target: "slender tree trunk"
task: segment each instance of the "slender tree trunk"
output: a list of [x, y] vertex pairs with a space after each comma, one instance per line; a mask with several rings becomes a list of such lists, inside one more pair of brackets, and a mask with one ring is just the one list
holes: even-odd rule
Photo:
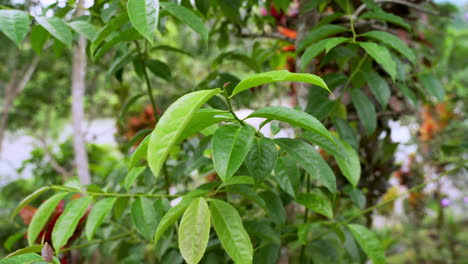
[[22, 79], [17, 83], [18, 71], [15, 67], [10, 78], [10, 80], [6, 86], [5, 92], [5, 96], [4, 107], [2, 113], [0, 117], [0, 153], [2, 152], [4, 139], [8, 125], [9, 112], [12, 106], [15, 99], [22, 91], [30, 80], [37, 67], [39, 61], [39, 57], [35, 56], [31, 63], [27, 68], [24, 73]]
[[[86, 145], [83, 128], [84, 114], [84, 100], [85, 92], [86, 70], [87, 65], [86, 54], [86, 39], [81, 36], [78, 41], [78, 45], [73, 48], [72, 80], [72, 115], [73, 137], [76, 171], [82, 185], [87, 185], [91, 183], [88, 160], [86, 149]], [[83, 1], [78, 1], [78, 8], [76, 14], [77, 17], [83, 15], [84, 11], [81, 5], [82, 5]]]
[[[317, 12], [315, 9], [304, 12], [310, 4], [312, 2], [317, 0], [299, 0], [299, 13], [297, 31], [297, 38], [295, 42], [295, 46], [298, 47], [299, 44], [304, 38], [310, 30], [316, 24], [318, 19]], [[297, 91], [296, 95], [297, 97], [297, 102], [300, 107], [304, 109], [306, 107], [308, 96], [308, 92], [310, 88], [310, 85], [303, 83], [296, 83], [296, 87]], [[300, 58], [298, 55], [296, 58], [296, 72], [302, 72], [300, 68]], [[304, 71], [311, 74], [313, 70], [313, 66], [311, 66]]]

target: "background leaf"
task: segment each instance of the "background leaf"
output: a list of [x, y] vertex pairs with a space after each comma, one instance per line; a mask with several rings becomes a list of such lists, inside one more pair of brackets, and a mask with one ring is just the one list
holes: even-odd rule
[[34, 18], [36, 19], [35, 20], [54, 37], [57, 39], [67, 47], [71, 49], [72, 47], [72, 33], [70, 29], [64, 21], [57, 17], [50, 17], [38, 16]]
[[349, 224], [348, 227], [351, 231], [356, 240], [363, 250], [369, 257], [372, 260], [373, 264], [382, 264], [386, 263], [385, 256], [384, 248], [382, 247], [381, 243], [376, 235], [365, 227], [360, 225], [354, 224]]
[[158, 223], [155, 221], [157, 218], [156, 212], [152, 202], [148, 198], [144, 197], [137, 197], [133, 203], [131, 209], [131, 215], [133, 223], [137, 230], [142, 236], [151, 241], [156, 230]]
[[374, 106], [367, 96], [359, 89], [354, 89], [350, 91], [351, 95], [352, 102], [356, 110], [359, 117], [360, 121], [369, 134], [373, 133], [375, 131], [377, 124], [377, 115]]
[[376, 62], [380, 64], [383, 69], [389, 74], [393, 81], [395, 79], [396, 75], [396, 64], [387, 48], [383, 47], [371, 42], [360, 42], [359, 44], [370, 56], [374, 58]]
[[370, 88], [377, 100], [384, 109], [385, 109], [389, 101], [391, 95], [391, 91], [386, 81], [375, 72], [367, 72], [363, 73], [366, 80]]
[[320, 191], [316, 190], [308, 193], [302, 193], [298, 195], [297, 199], [297, 203], [298, 203], [313, 211], [326, 217], [332, 219], [333, 217], [333, 209], [331, 201], [329, 200], [327, 196]]
[[419, 76], [419, 78], [424, 88], [439, 101], [443, 101], [443, 100], [445, 96], [445, 90], [443, 86], [439, 80], [433, 75], [429, 74], [424, 74]]

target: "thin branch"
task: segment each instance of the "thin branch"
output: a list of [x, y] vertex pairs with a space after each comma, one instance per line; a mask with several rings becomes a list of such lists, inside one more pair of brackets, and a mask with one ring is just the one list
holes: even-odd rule
[[[375, 0], [375, 3], [383, 3], [387, 2], [390, 3], [394, 3], [404, 5], [412, 8], [425, 13], [438, 16], [446, 16], [444, 15], [443, 15], [438, 12], [428, 9], [425, 8], [419, 5], [403, 0]], [[353, 19], [357, 18], [366, 8], [366, 4], [361, 4], [356, 10], [352, 16]]]
[[61, 252], [65, 252], [69, 251], [86, 247], [96, 244], [101, 244], [103, 243], [112, 241], [127, 237], [133, 234], [135, 232], [129, 232], [122, 234], [118, 235], [105, 239], [94, 240], [86, 243], [74, 246], [71, 246], [67, 248], [62, 249]]
[[264, 38], [277, 39], [288, 42], [293, 43], [294, 43], [294, 39], [287, 37], [278, 33], [265, 33], [267, 32], [259, 33], [241, 32], [240, 37], [247, 38]]

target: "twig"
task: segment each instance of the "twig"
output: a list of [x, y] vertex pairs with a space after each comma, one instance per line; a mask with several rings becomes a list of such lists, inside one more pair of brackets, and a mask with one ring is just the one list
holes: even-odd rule
[[138, 193], [134, 194], [126, 193], [123, 194], [121, 193], [95, 192], [83, 191], [76, 189], [64, 187], [62, 186], [52, 185], [51, 188], [58, 191], [73, 192], [78, 192], [92, 196], [96, 196], [115, 197], [138, 197], [159, 198], [176, 198], [184, 196], [182, 195], [178, 195], [158, 194], [146, 194]]
[[294, 43], [294, 39], [287, 37], [278, 33], [265, 33], [267, 32], [259, 33], [241, 32], [240, 35], [240, 37], [249, 38], [266, 38], [277, 39], [292, 43]]
[[[440, 16], [446, 16], [444, 15], [443, 15], [438, 12], [424, 8], [419, 5], [403, 0], [375, 0], [375, 3], [385, 3], [383, 2], [394, 3], [404, 5], [423, 12], [426, 13], [433, 15]], [[356, 10], [352, 16], [353, 19], [357, 18], [366, 8], [366, 4], [361, 4]]]
[[135, 232], [131, 231], [133, 232], [129, 232], [122, 234], [118, 235], [105, 239], [94, 240], [87, 243], [82, 244], [74, 246], [71, 246], [67, 248], [60, 250], [61, 252], [65, 252], [73, 250], [78, 249], [96, 244], [100, 244], [120, 239], [128, 236], [133, 234]]

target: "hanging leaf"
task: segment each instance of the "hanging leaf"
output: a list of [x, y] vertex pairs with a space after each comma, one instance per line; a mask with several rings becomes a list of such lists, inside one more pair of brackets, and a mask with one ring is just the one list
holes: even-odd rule
[[67, 205], [64, 211], [60, 216], [57, 221], [52, 232], [52, 244], [57, 253], [64, 245], [66, 245], [69, 239], [73, 234], [80, 220], [84, 215], [89, 205], [93, 198], [88, 196], [86, 197], [82, 197], [72, 201]]
[[334, 156], [339, 168], [347, 180], [355, 187], [356, 187], [361, 175], [361, 167], [359, 157], [357, 153], [350, 144], [343, 140], [339, 140], [339, 142], [342, 146], [341, 149], [345, 151], [345, 155], [339, 156], [336, 155]]
[[125, 30], [117, 34], [114, 34], [114, 37], [111, 38], [102, 45], [99, 48], [96, 53], [92, 56], [94, 61], [96, 61], [99, 59], [108, 52], [108, 51], [119, 43], [123, 42], [132, 41], [138, 40], [143, 38], [141, 34], [137, 32], [134, 28], [130, 28], [130, 29]]
[[137, 230], [142, 236], [151, 241], [155, 232], [158, 223], [155, 220], [157, 217], [155, 209], [153, 205], [152, 201], [145, 197], [137, 197], [133, 203], [131, 209], [131, 215], [132, 221]]
[[357, 89], [353, 89], [351, 92], [351, 98], [353, 105], [355, 108], [359, 117], [360, 121], [369, 134], [371, 134], [375, 131], [377, 124], [377, 116], [374, 105], [372, 103], [369, 99], [361, 90]]
[[363, 19], [374, 19], [388, 22], [393, 24], [398, 25], [406, 29], [406, 30], [410, 30], [410, 25], [407, 23], [400, 17], [390, 13], [387, 13], [382, 11], [379, 11], [375, 12], [368, 12], [363, 14], [358, 18]]
[[11, 214], [10, 219], [13, 220], [16, 215], [27, 205], [35, 199], [40, 195], [47, 191], [51, 189], [50, 187], [46, 186], [38, 189], [23, 199], [17, 206], [13, 211]]
[[113, 208], [113, 217], [116, 219], [120, 219], [122, 216], [124, 212], [128, 207], [128, 203], [130, 199], [129, 197], [118, 197]]
[[383, 47], [371, 42], [359, 42], [359, 45], [372, 57], [373, 57], [376, 62], [380, 64], [385, 71], [389, 74], [393, 81], [395, 79], [397, 73], [396, 70], [396, 64], [387, 48]]
[[220, 89], [215, 89], [213, 90], [203, 90], [190, 93], [185, 95], [180, 98], [170, 106], [159, 120], [150, 138], [148, 148], [148, 163], [155, 177], [159, 175], [160, 170], [167, 157], [170, 150], [174, 144], [179, 138], [180, 135], [190, 121], [195, 112], [209, 99], [220, 92]]
[[246, 158], [245, 163], [251, 176], [252, 176], [260, 182], [271, 173], [274, 168], [276, 164], [278, 155], [276, 146], [273, 140], [269, 138], [263, 137], [259, 139], [255, 139], [253, 144]]
[[134, 182], [142, 173], [145, 169], [147, 167], [143, 166], [139, 166], [141, 167], [135, 167], [131, 168], [129, 172], [125, 178], [124, 183], [125, 188], [128, 190], [130, 189]]
[[21, 44], [28, 32], [29, 28], [30, 20], [28, 14], [22, 11], [16, 10], [0, 10], [0, 31], [2, 32], [10, 39], [20, 48]]
[[306, 68], [309, 63], [319, 54], [324, 51], [326, 53], [335, 47], [341, 44], [350, 40], [349, 38], [341, 37], [336, 37], [334, 38], [329, 38], [325, 39], [313, 44], [306, 49], [301, 57], [300, 61], [301, 67], [300, 67], [303, 72]]
[[38, 209], [35, 213], [29, 225], [28, 230], [27, 236], [29, 244], [32, 245], [34, 244], [38, 236], [46, 224], [57, 206], [60, 202], [68, 193], [60, 193], [56, 194], [40, 205]]
[[248, 118], [256, 117], [265, 118], [271, 120], [276, 120], [288, 123], [294, 126], [297, 126], [313, 132], [319, 134], [334, 143], [334, 139], [322, 123], [312, 116], [302, 111], [294, 109], [281, 106], [269, 106], [258, 110], [249, 115]]
[[298, 195], [297, 200], [298, 203], [305, 206], [306, 208], [324, 216], [331, 219], [333, 218], [333, 207], [331, 202], [327, 196], [323, 193], [321, 191], [317, 190], [318, 191], [314, 191], [307, 193], [302, 193]]
[[83, 36], [90, 41], [94, 39], [97, 33], [97, 29], [93, 25], [86, 21], [81, 20], [78, 20], [74, 21], [68, 22], [68, 26], [70, 26], [74, 31]]
[[45, 29], [54, 37], [57, 39], [67, 47], [71, 49], [72, 47], [72, 33], [70, 29], [64, 21], [57, 17], [52, 17], [37, 16], [35, 19], [39, 25], [40, 25]]
[[240, 82], [234, 89], [230, 96], [231, 98], [235, 95], [245, 90], [258, 86], [265, 84], [283, 81], [299, 82], [303, 82], [312, 84], [323, 88], [330, 92], [330, 91], [325, 83], [321, 78], [317, 76], [312, 74], [302, 73], [292, 73], [286, 70], [279, 70], [277, 71], [273, 71], [262, 73], [252, 75], [245, 79]]
[[153, 35], [157, 28], [159, 17], [159, 0], [129, 0], [127, 4], [127, 10], [130, 21], [136, 30], [142, 34], [153, 45]]
[[335, 176], [333, 172], [321, 155], [317, 152], [313, 146], [303, 141], [286, 138], [281, 138], [279, 139], [275, 139], [275, 141], [279, 146], [308, 172], [312, 178], [316, 180], [321, 184], [327, 188], [332, 194], [336, 194], [336, 181]]
[[208, 43], [208, 37], [209, 33], [204, 24], [201, 18], [199, 17], [189, 9], [175, 3], [171, 2], [161, 2], [162, 8], [191, 28], [196, 32], [200, 34], [205, 43]]
[[443, 101], [443, 100], [445, 96], [445, 92], [444, 88], [442, 84], [434, 75], [429, 74], [419, 75], [419, 79], [421, 82], [423, 87], [432, 95], [439, 101]]
[[133, 153], [130, 159], [129, 165], [129, 169], [133, 168], [135, 166], [144, 158], [146, 158], [147, 154], [147, 151], [151, 135], [152, 134], [148, 135], [140, 142], [140, 143]]
[[114, 197], [108, 197], [110, 198], [105, 198], [96, 203], [93, 207], [87, 219], [85, 229], [85, 233], [88, 240], [92, 239], [94, 234], [96, 231], [100, 226], [106, 217], [113, 207], [113, 206], [117, 199]]
[[40, 55], [42, 52], [44, 46], [50, 34], [41, 26], [39, 25], [35, 25], [31, 30], [30, 36], [30, 40], [32, 48], [35, 52], [36, 54]]
[[214, 166], [219, 176], [223, 182], [229, 180], [240, 167], [247, 155], [253, 143], [255, 132], [252, 126], [228, 125], [224, 125], [217, 129], [213, 136], [213, 160]]
[[169, 66], [165, 63], [159, 60], [148, 60], [147, 62], [147, 66], [150, 71], [156, 76], [168, 81], [170, 81], [172, 78], [171, 70]]
[[185, 197], [180, 203], [170, 209], [163, 217], [159, 223], [156, 230], [154, 238], [154, 243], [156, 244], [167, 229], [175, 223], [176, 223], [179, 218], [184, 212], [186, 209], [191, 203], [193, 199], [193, 197]]
[[356, 240], [363, 250], [373, 262], [373, 264], [382, 264], [386, 263], [385, 256], [385, 252], [383, 247], [377, 236], [374, 233], [363, 226], [355, 224], [349, 224], [348, 227], [351, 231]]
[[220, 200], [212, 199], [210, 203], [213, 225], [220, 241], [226, 251], [236, 264], [251, 264], [253, 257], [253, 248], [249, 236], [244, 228], [240, 217], [236, 209], [226, 202]]
[[367, 72], [363, 73], [369, 87], [373, 93], [380, 105], [385, 109], [389, 101], [391, 95], [391, 91], [386, 81], [375, 72]]
[[348, 29], [342, 26], [330, 24], [325, 24], [325, 25], [314, 28], [308, 33], [306, 35], [303, 39], [299, 44], [296, 50], [300, 52], [312, 44], [324, 38], [343, 32], [348, 31]]
[[397, 51], [410, 60], [410, 62], [415, 63], [416, 59], [416, 57], [414, 53], [403, 40], [394, 35], [384, 31], [370, 31], [360, 35], [361, 36], [370, 38], [378, 40], [388, 45]]
[[210, 211], [206, 202], [203, 198], [198, 198], [193, 200], [183, 215], [179, 228], [179, 247], [184, 260], [189, 264], [195, 264], [199, 262], [203, 256], [208, 243], [210, 230]]

